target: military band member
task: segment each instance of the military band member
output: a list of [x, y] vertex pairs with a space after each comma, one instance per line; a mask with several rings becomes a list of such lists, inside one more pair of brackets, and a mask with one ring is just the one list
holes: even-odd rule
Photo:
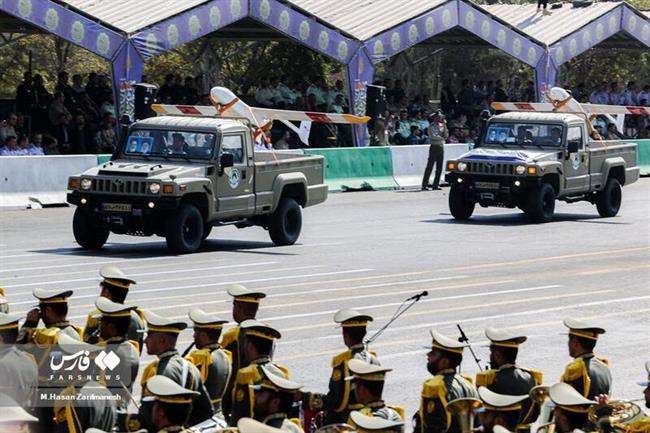
[[388, 420], [384, 418], [366, 415], [358, 411], [352, 411], [350, 414], [350, 418], [355, 425], [357, 433], [401, 433], [404, 429], [404, 422], [396, 420]]
[[267, 425], [281, 429], [286, 432], [293, 433], [304, 433], [299, 419], [289, 419], [288, 415], [292, 409], [295, 393], [302, 387], [297, 383], [290, 381], [279, 375], [267, 366], [262, 366], [261, 370], [263, 378], [259, 385], [255, 385], [254, 410], [255, 419]]
[[415, 426], [414, 433], [460, 433], [458, 422], [447, 409], [447, 403], [458, 398], [478, 398], [477, 390], [469, 380], [456, 372], [462, 361], [463, 350], [466, 345], [443, 335], [431, 329], [432, 344], [428, 356], [427, 370], [435, 376], [424, 383], [422, 390], [419, 410], [414, 416]]
[[612, 378], [607, 359], [602, 357], [596, 357], [593, 351], [599, 335], [605, 333], [605, 329], [577, 320], [568, 318], [564, 320], [564, 324], [569, 330], [569, 337], [568, 346], [570, 356], [575, 360], [567, 365], [561, 378], [561, 382], [567, 383], [577, 390], [583, 396], [590, 400], [601, 394], [611, 394]]
[[8, 395], [0, 393], [0, 431], [4, 433], [31, 433], [33, 424], [34, 425], [39, 419], [31, 415], [22, 408], [20, 404], [15, 401]]
[[58, 346], [64, 354], [71, 355], [84, 351], [90, 354], [88, 370], [83, 370], [83, 374], [76, 373], [72, 375], [75, 379], [70, 382], [69, 379], [64, 378], [63, 383], [68, 385], [60, 394], [61, 398], [55, 401], [54, 414], [56, 426], [52, 431], [59, 433], [79, 433], [84, 432], [89, 428], [95, 428], [107, 431], [111, 431], [117, 419], [115, 402], [111, 397], [111, 392], [103, 385], [99, 383], [101, 372], [94, 362], [94, 354], [101, 351], [100, 347], [88, 344], [71, 337], [66, 334], [60, 334], [58, 341]]
[[126, 408], [131, 400], [131, 395], [133, 384], [136, 380], [139, 369], [139, 354], [133, 344], [127, 339], [127, 335], [132, 318], [131, 313], [137, 307], [128, 305], [116, 303], [104, 297], [98, 297], [95, 302], [96, 307], [101, 316], [99, 327], [99, 336], [101, 341], [97, 346], [108, 348], [116, 354], [120, 361], [120, 371], [128, 372], [129, 376], [121, 379], [121, 384], [127, 388], [126, 392], [122, 387], [112, 389], [121, 399], [117, 403], [122, 408]]
[[493, 428], [498, 425], [503, 427], [512, 432], [516, 431], [520, 418], [520, 414], [524, 408], [523, 404], [529, 397], [527, 393], [523, 395], [514, 395], [500, 394], [492, 391], [486, 387], [482, 386], [478, 388], [478, 393], [483, 405], [483, 410], [480, 414], [480, 418], [484, 433], [494, 433]]
[[232, 392], [237, 374], [240, 368], [247, 366], [249, 362], [246, 360], [244, 350], [244, 336], [241, 330], [241, 323], [247, 320], [255, 320], [261, 300], [267, 295], [259, 290], [252, 289], [248, 289], [242, 285], [235, 285], [228, 288], [227, 292], [233, 299], [233, 308], [232, 313], [236, 326], [227, 330], [222, 336], [221, 345], [224, 349], [230, 352], [232, 356], [232, 365], [231, 376], [222, 401], [222, 410], [227, 420], [230, 416], [232, 411]]
[[189, 432], [188, 426], [193, 425], [189, 421], [193, 400], [198, 398], [199, 393], [181, 386], [176, 382], [165, 376], [157, 375], [150, 378], [146, 384], [149, 394], [154, 401], [151, 408], [151, 417], [154, 428], [153, 432], [164, 433], [176, 433]]
[[192, 309], [188, 315], [193, 324], [194, 332], [193, 337], [196, 350], [192, 351], [186, 358], [197, 367], [201, 375], [201, 379], [208, 393], [217, 413], [221, 413], [221, 402], [226, 390], [231, 374], [232, 354], [220, 346], [219, 341], [224, 324], [228, 321], [219, 319], [216, 315], [206, 313], [200, 309]]
[[[108, 299], [117, 304], [124, 304], [131, 285], [137, 283], [114, 265], [105, 265], [100, 270], [100, 275], [103, 279], [100, 283], [100, 296]], [[138, 308], [134, 308], [131, 312], [131, 318], [127, 335], [128, 338], [136, 348], [140, 355], [143, 349], [144, 327], [144, 314], [142, 310]], [[99, 325], [101, 318], [101, 314], [97, 309], [88, 314], [85, 327], [83, 331], [83, 340], [88, 343], [95, 344], [100, 341], [99, 330]]]
[[0, 378], [0, 394], [6, 395], [18, 403], [19, 407], [28, 408], [32, 408], [34, 393], [36, 392], [38, 383], [38, 371], [36, 362], [33, 356], [17, 348], [15, 343], [18, 335], [18, 323], [20, 318], [15, 315], [0, 313]]
[[[543, 373], [538, 370], [517, 366], [516, 361], [520, 345], [526, 341], [527, 337], [505, 329], [487, 328], [484, 333], [490, 341], [490, 370], [478, 372], [476, 378], [476, 387], [484, 386], [495, 393], [509, 395], [528, 395], [532, 388], [543, 383]], [[520, 403], [522, 407], [520, 420], [514, 431], [521, 433], [530, 432], [530, 424], [536, 420], [539, 414], [539, 408], [528, 398]]]
[[368, 324], [374, 319], [370, 316], [351, 309], [341, 309], [334, 316], [334, 322], [341, 325], [343, 340], [347, 350], [336, 355], [331, 361], [332, 371], [329, 383], [329, 390], [327, 394], [309, 393], [298, 393], [298, 397], [302, 400], [304, 410], [319, 411], [325, 411], [324, 425], [343, 423], [347, 422], [351, 410], [358, 409], [354, 392], [354, 384], [343, 379], [351, 375], [347, 364], [353, 359], [358, 359], [374, 365], [380, 365], [374, 353], [369, 352], [364, 342]]
[[268, 325], [252, 320], [248, 320], [241, 323], [242, 331], [245, 335], [244, 349], [247, 359], [251, 360], [250, 364], [238, 371], [233, 390], [232, 400], [233, 404], [229, 425], [235, 426], [240, 418], [245, 417], [255, 418], [253, 405], [254, 399], [254, 391], [253, 386], [261, 384], [264, 376], [261, 367], [265, 366], [270, 373], [289, 379], [289, 373], [287, 368], [276, 364], [272, 362], [272, 355], [275, 340], [282, 338], [280, 332]]
[[584, 397], [570, 385], [565, 383], [558, 383], [550, 387], [549, 396], [555, 407], [554, 413], [555, 417], [555, 428], [557, 433], [571, 433], [575, 430], [584, 430], [591, 425], [588, 421], [588, 410], [595, 402]]
[[[151, 401], [145, 398], [151, 395], [146, 385], [150, 378], [157, 375], [165, 376], [181, 386], [199, 394], [192, 403], [189, 419], [190, 425], [194, 425], [212, 417], [214, 410], [208, 394], [201, 380], [200, 372], [193, 364], [181, 357], [176, 348], [177, 339], [181, 331], [187, 327], [186, 323], [162, 317], [150, 311], [145, 311], [145, 316], [147, 323], [147, 335], [144, 342], [149, 355], [154, 355], [158, 358], [145, 367], [141, 379], [143, 401], [139, 413], [139, 419], [141, 424], [151, 432], [152, 426], [150, 417], [151, 409]], [[131, 432], [141, 427], [134, 421], [130, 427]]]
[[[63, 332], [77, 339], [81, 340], [81, 330], [77, 327], [69, 323], [67, 319], [68, 309], [68, 299], [74, 292], [70, 290], [63, 291], [57, 290], [33, 289], [33, 296], [38, 299], [39, 303], [38, 307], [31, 310], [27, 313], [26, 319], [19, 333], [18, 344], [34, 343], [39, 346], [56, 344], [58, 333]], [[38, 328], [39, 320], [42, 320], [46, 328]], [[40, 365], [42, 359], [37, 359]]]

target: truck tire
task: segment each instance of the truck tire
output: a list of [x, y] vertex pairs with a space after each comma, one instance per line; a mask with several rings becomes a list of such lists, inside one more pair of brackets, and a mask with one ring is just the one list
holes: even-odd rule
[[603, 190], [597, 193], [596, 201], [597, 209], [601, 217], [612, 217], [616, 216], [620, 208], [622, 200], [622, 195], [621, 186], [618, 180], [614, 178], [609, 178]]
[[166, 239], [167, 245], [170, 251], [177, 254], [185, 254], [195, 252], [201, 244], [204, 232], [204, 226], [201, 214], [195, 206], [187, 203], [183, 203], [176, 212], [172, 213], [167, 217], [165, 229]]
[[292, 245], [297, 241], [301, 233], [302, 221], [302, 214], [301, 209], [295, 199], [286, 197], [282, 197], [276, 210], [270, 215], [268, 227], [270, 237], [274, 244], [279, 246]]
[[533, 223], [543, 223], [550, 222], [553, 218], [556, 198], [555, 191], [551, 185], [547, 183], [543, 183], [531, 192], [527, 206], [527, 214]]
[[204, 240], [208, 238], [212, 230], [212, 226], [210, 225], [204, 225], [203, 235], [202, 236], [202, 240]]
[[75, 211], [73, 218], [73, 233], [76, 241], [83, 249], [101, 249], [108, 239], [110, 232], [108, 228], [94, 226], [89, 214], [78, 207]]
[[475, 208], [475, 202], [468, 199], [464, 190], [453, 185], [450, 190], [448, 204], [449, 202], [449, 208], [452, 215], [455, 219], [462, 220], [468, 220], [471, 216]]

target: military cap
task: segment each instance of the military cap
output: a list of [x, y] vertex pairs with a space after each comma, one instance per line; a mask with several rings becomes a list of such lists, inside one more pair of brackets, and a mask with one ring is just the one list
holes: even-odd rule
[[222, 329], [224, 324], [229, 321], [220, 319], [217, 315], [205, 312], [198, 308], [194, 308], [189, 313], [189, 317], [193, 324], [195, 329]]
[[195, 396], [199, 395], [199, 392], [194, 391], [187, 389], [165, 376], [160, 375], [156, 375], [147, 380], [145, 385], [148, 391], [153, 395], [155, 400], [165, 403], [176, 404], [190, 404]]
[[66, 333], [60, 332], [57, 338], [57, 344], [60, 349], [64, 352], [68, 354], [74, 354], [82, 350], [91, 353], [97, 352], [103, 349], [98, 346], [86, 343], [77, 339]]
[[517, 411], [522, 409], [521, 402], [529, 398], [528, 394], [520, 395], [511, 395], [499, 394], [488, 389], [487, 387], [482, 386], [478, 388], [478, 393], [485, 409], [489, 411]]
[[371, 364], [359, 359], [351, 359], [348, 363], [348, 367], [353, 376], [351, 378], [367, 381], [384, 381], [386, 373], [393, 370], [391, 369]]
[[650, 361], [648, 361], [645, 363], [645, 367], [647, 375], [647, 380], [645, 381], [638, 382], [639, 385], [646, 387], [650, 386]]
[[258, 321], [249, 319], [244, 321], [240, 325], [241, 329], [245, 330], [247, 336], [252, 336], [270, 340], [281, 339], [281, 333], [267, 324]]
[[38, 418], [31, 415], [22, 408], [21, 408], [19, 404], [8, 395], [0, 393], [0, 406], [3, 410], [0, 410], [0, 425], [2, 425], [2, 432], [12, 433], [12, 430], [7, 430], [6, 424], [17, 424], [29, 422], [38, 422]]
[[276, 428], [265, 424], [251, 418], [240, 418], [237, 423], [237, 427], [240, 433], [286, 433], [286, 431], [281, 429]]
[[512, 432], [506, 428], [500, 425], [494, 425], [492, 429], [493, 433], [514, 433]]
[[15, 315], [7, 313], [0, 313], [0, 331], [3, 330], [17, 329], [19, 320], [20, 320], [20, 316]]
[[265, 388], [280, 392], [283, 392], [293, 394], [300, 389], [302, 385], [284, 378], [271, 371], [268, 367], [263, 365], [261, 369], [263, 373], [263, 381], [258, 385], [253, 386], [257, 390]]
[[334, 321], [339, 324], [343, 327], [363, 327], [367, 326], [369, 322], [373, 321], [373, 319], [370, 315], [363, 314], [356, 310], [350, 309], [345, 308], [340, 310], [335, 313], [334, 317]]
[[563, 322], [566, 327], [569, 328], [569, 335], [585, 338], [593, 340], [597, 340], [599, 334], [603, 334], [606, 332], [604, 329], [582, 321], [570, 318], [566, 318]]
[[134, 306], [116, 303], [107, 298], [103, 297], [98, 297], [95, 301], [95, 305], [97, 309], [101, 312], [103, 317], [131, 317], [131, 311], [137, 308]]
[[549, 396], [552, 402], [563, 409], [572, 412], [586, 413], [591, 405], [597, 404], [595, 401], [589, 400], [584, 397], [570, 385], [565, 383], [556, 383], [549, 388]]
[[38, 288], [33, 290], [33, 296], [38, 299], [40, 304], [57, 303], [68, 303], [67, 299], [73, 294], [73, 290], [60, 290], [56, 289], [52, 290]]
[[514, 348], [518, 348], [520, 344], [524, 343], [528, 337], [517, 334], [512, 331], [505, 328], [498, 328], [488, 327], [485, 331], [485, 335], [491, 341], [491, 345], [503, 347]]
[[102, 282], [113, 286], [127, 290], [129, 289], [131, 284], [136, 284], [135, 280], [129, 277], [120, 269], [115, 265], [110, 264], [102, 267], [99, 272], [100, 276], [103, 278]]
[[368, 416], [358, 411], [352, 411], [349, 416], [358, 428], [358, 431], [372, 431], [393, 430], [400, 429], [404, 426], [404, 421], [394, 421], [375, 416]]
[[266, 297], [265, 293], [261, 291], [253, 289], [248, 289], [244, 286], [239, 284], [231, 286], [227, 289], [227, 293], [234, 298], [235, 301], [244, 302], [255, 303], [259, 303], [262, 298]]
[[458, 341], [458, 340], [447, 337], [432, 329], [431, 328], [430, 332], [432, 339], [431, 349], [438, 349], [449, 352], [453, 353], [462, 354], [464, 349], [467, 345]]
[[172, 319], [165, 318], [154, 313], [150, 311], [145, 311], [144, 313], [147, 324], [147, 332], [159, 332], [177, 334], [179, 333], [187, 327], [187, 323], [181, 321], [177, 321]]

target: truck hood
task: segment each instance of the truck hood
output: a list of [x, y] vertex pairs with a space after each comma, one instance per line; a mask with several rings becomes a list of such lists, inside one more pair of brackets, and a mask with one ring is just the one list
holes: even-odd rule
[[489, 161], [510, 162], [515, 163], [519, 162], [524, 163], [534, 163], [547, 160], [556, 160], [559, 150], [554, 151], [523, 149], [512, 150], [506, 149], [493, 149], [479, 148], [470, 151], [462, 155], [458, 160], [469, 161]]
[[208, 165], [199, 165], [195, 163], [189, 164], [184, 164], [160, 162], [142, 162], [122, 161], [119, 160], [106, 163], [86, 171], [84, 174], [92, 176], [111, 176], [132, 177], [161, 180], [165, 180], [171, 178], [205, 176]]

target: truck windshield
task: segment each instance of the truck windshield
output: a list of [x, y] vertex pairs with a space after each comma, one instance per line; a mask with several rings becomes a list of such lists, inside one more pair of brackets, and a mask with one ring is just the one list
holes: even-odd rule
[[562, 125], [558, 124], [524, 123], [490, 123], [485, 134], [484, 144], [499, 144], [505, 146], [519, 147], [528, 145], [560, 148], [562, 144], [564, 129]]
[[187, 159], [189, 158], [207, 160], [211, 159], [213, 154], [216, 140], [215, 134], [211, 133], [185, 131], [145, 129], [136, 129], [131, 131], [125, 143], [124, 154], [128, 155], [150, 157], [156, 157], [156, 156]]

